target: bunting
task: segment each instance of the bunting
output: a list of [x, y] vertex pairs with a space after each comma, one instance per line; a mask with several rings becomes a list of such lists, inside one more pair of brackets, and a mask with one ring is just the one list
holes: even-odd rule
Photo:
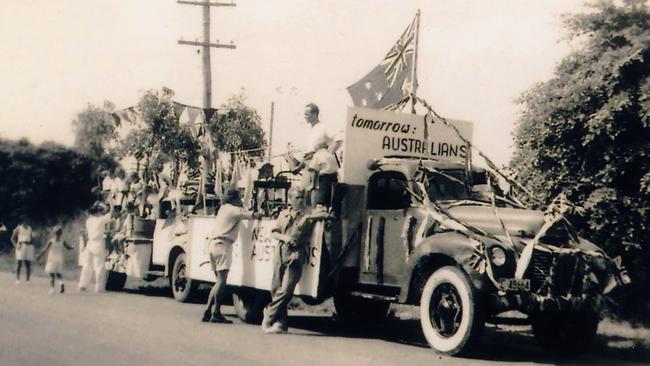
[[[172, 112], [176, 119], [182, 124], [188, 124], [190, 127], [194, 136], [199, 137], [204, 134], [203, 128], [204, 124], [210, 121], [217, 112], [217, 109], [211, 108], [207, 108], [205, 109], [176, 102], [172, 102]], [[141, 119], [141, 112], [137, 105], [115, 111], [111, 114], [114, 119], [115, 123], [118, 127], [123, 123], [133, 124]]]
[[132, 124], [139, 120], [140, 112], [138, 106], [133, 106], [118, 110], [112, 113], [112, 117], [114, 118], [115, 124], [119, 127], [123, 121], [128, 122], [126, 123]]

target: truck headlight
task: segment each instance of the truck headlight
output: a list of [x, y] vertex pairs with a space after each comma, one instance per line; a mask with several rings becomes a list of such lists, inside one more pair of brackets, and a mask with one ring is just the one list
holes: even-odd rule
[[491, 261], [495, 266], [499, 267], [505, 264], [506, 262], [507, 257], [504, 249], [498, 246], [495, 246], [490, 249], [490, 257]]

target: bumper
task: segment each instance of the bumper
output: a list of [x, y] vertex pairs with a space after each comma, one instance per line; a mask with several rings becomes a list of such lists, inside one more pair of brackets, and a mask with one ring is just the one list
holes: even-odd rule
[[606, 308], [609, 302], [605, 296], [601, 295], [590, 295], [584, 294], [580, 296], [564, 297], [540, 297], [532, 294], [516, 293], [509, 293], [504, 295], [490, 295], [488, 300], [491, 313], [496, 314], [511, 310], [517, 310], [525, 313], [553, 311], [566, 312], [587, 312], [599, 314]]
[[511, 310], [517, 310], [527, 313], [543, 311], [586, 311], [598, 314], [611, 303], [605, 295], [615, 287], [629, 283], [623, 270], [617, 262], [599, 253], [591, 253], [574, 249], [561, 249], [557, 250], [535, 249], [528, 267], [524, 275], [524, 281], [530, 285], [526, 288], [519, 288], [511, 290], [502, 290], [497, 293], [488, 295], [490, 305], [495, 313]]

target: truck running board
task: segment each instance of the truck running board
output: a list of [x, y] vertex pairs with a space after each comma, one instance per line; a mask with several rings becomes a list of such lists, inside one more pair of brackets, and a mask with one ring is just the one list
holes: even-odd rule
[[360, 297], [373, 300], [378, 300], [382, 301], [395, 302], [398, 300], [398, 296], [389, 296], [363, 292], [357, 291], [351, 291], [349, 294], [353, 296]]
[[162, 277], [166, 274], [165, 273], [164, 271], [150, 271], [152, 270], [146, 272], [147, 277], [148, 276], [157, 277]]
[[510, 325], [519, 325], [517, 326], [529, 325], [531, 324], [529, 319], [527, 318], [511, 317], [491, 317], [486, 320], [486, 322], [491, 324]]

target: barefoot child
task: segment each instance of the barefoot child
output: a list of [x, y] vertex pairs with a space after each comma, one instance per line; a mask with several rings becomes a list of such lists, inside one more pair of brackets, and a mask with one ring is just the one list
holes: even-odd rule
[[38, 260], [47, 251], [49, 251], [45, 268], [45, 272], [50, 273], [50, 285], [51, 283], [50, 293], [54, 293], [55, 289], [55, 282], [57, 278], [60, 282], [60, 292], [64, 293], [64, 285], [62, 277], [62, 273], [64, 261], [63, 250], [64, 247], [70, 250], [74, 248], [61, 239], [62, 231], [61, 226], [56, 226], [53, 231], [54, 235], [47, 243], [37, 258]]

